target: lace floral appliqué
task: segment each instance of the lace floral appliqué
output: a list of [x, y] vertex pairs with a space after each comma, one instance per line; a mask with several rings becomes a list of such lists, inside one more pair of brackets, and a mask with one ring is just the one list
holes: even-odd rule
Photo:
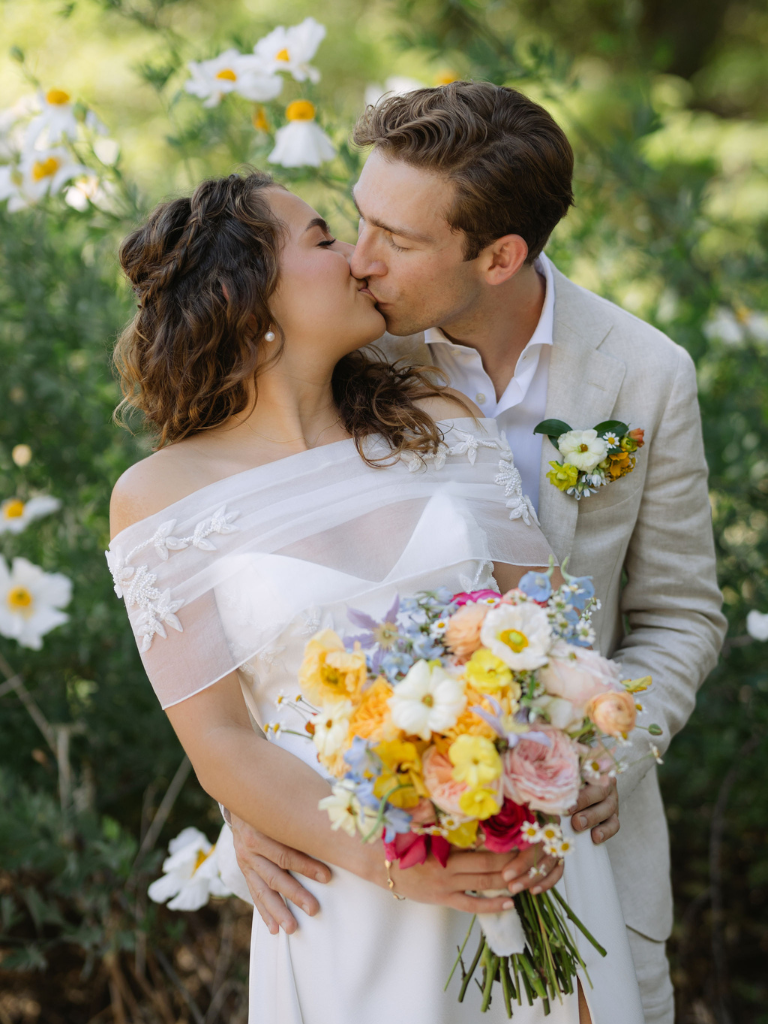
[[167, 638], [166, 625], [180, 632], [183, 627], [176, 614], [185, 601], [172, 599], [170, 589], [162, 591], [156, 587], [157, 577], [146, 565], [135, 566], [131, 564], [141, 551], [153, 546], [161, 561], [167, 561], [170, 553], [192, 547], [205, 551], [215, 551], [216, 547], [208, 537], [236, 532], [237, 528], [230, 524], [240, 515], [238, 511], [228, 512], [224, 505], [211, 516], [198, 523], [189, 537], [178, 537], [172, 534], [177, 520], [170, 520], [160, 525], [152, 536], [124, 555], [120, 547], [115, 547], [105, 553], [113, 577], [115, 593], [120, 598], [124, 598], [127, 607], [138, 607], [140, 611], [136, 619], [137, 635], [142, 638], [141, 651], [146, 652], [150, 648], [155, 635]]

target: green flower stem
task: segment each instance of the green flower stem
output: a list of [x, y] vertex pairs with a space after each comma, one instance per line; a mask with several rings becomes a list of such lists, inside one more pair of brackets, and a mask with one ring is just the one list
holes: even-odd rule
[[505, 1009], [508, 1019], [511, 1019], [513, 1015], [512, 1006], [512, 999], [516, 994], [513, 988], [509, 970], [509, 957], [502, 957], [500, 962], [502, 990], [503, 994]]
[[602, 947], [578, 918], [554, 887], [551, 891], [564, 910], [567, 916], [572, 922], [590, 942], [603, 958], [607, 955], [607, 951]]
[[481, 1012], [486, 1012], [490, 1004], [493, 984], [496, 978], [496, 974], [499, 962], [499, 957], [495, 955], [490, 951], [490, 947], [486, 946], [486, 973], [481, 1008]]
[[458, 954], [448, 978], [444, 987], [444, 991], [446, 991], [451, 981], [457, 967], [462, 958], [463, 953], [469, 938], [477, 917], [477, 914], [473, 915], [466, 935], [461, 947], [458, 950]]
[[479, 945], [474, 958], [466, 975], [464, 976], [458, 998], [458, 1002], [463, 1002], [465, 994], [478, 963], [487, 946], [484, 934], [481, 932]]

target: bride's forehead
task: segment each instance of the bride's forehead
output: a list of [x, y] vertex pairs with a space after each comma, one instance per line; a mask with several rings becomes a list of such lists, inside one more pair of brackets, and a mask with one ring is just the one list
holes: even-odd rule
[[313, 208], [297, 195], [281, 188], [270, 189], [269, 203], [274, 213], [284, 222], [291, 232], [298, 231], [303, 231], [311, 220], [319, 216]]

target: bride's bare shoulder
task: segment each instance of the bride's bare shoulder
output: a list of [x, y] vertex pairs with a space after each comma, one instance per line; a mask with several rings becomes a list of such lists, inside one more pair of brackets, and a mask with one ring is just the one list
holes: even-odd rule
[[123, 473], [113, 488], [110, 505], [110, 529], [112, 537], [133, 524], [160, 511], [208, 483], [199, 459], [194, 458], [192, 453], [183, 442], [162, 449], [136, 463]]

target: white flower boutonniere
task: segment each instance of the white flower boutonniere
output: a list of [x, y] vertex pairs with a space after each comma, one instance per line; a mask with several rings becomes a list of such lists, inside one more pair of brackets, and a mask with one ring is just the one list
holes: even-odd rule
[[555, 419], [541, 421], [534, 429], [534, 433], [545, 433], [562, 457], [562, 461], [552, 461], [548, 464], [552, 467], [547, 477], [555, 487], [579, 500], [592, 494], [598, 489], [632, 472], [636, 465], [637, 458], [636, 453], [644, 444], [644, 430], [640, 428], [630, 430], [628, 424], [615, 420], [608, 420], [590, 429], [576, 430], [563, 421]]

